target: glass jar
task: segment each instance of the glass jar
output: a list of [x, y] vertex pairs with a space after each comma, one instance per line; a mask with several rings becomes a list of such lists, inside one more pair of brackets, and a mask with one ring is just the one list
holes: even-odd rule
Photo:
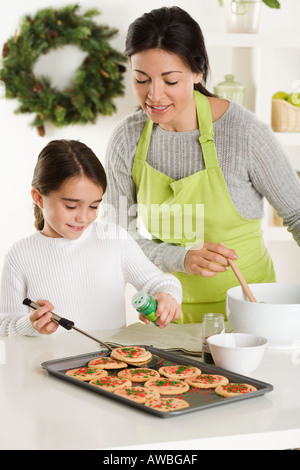
[[202, 334], [202, 357], [204, 362], [210, 364], [214, 364], [213, 358], [210, 350], [209, 345], [207, 342], [207, 338], [217, 334], [221, 334], [225, 332], [225, 325], [224, 314], [208, 313], [203, 315]]
[[153, 297], [146, 293], [142, 292], [137, 292], [132, 298], [131, 302], [133, 307], [140, 313], [148, 319], [157, 326], [159, 326], [155, 323], [158, 318], [156, 315], [157, 303], [155, 299]]
[[235, 80], [235, 76], [232, 74], [228, 74], [224, 76], [225, 81], [220, 83], [214, 87], [214, 93], [220, 97], [226, 99], [234, 101], [243, 106], [244, 104], [245, 86]]
[[226, 15], [226, 20], [227, 32], [232, 33], [250, 33], [254, 34], [258, 32], [259, 28], [261, 15], [262, 1], [260, 0], [224, 0], [225, 11]]

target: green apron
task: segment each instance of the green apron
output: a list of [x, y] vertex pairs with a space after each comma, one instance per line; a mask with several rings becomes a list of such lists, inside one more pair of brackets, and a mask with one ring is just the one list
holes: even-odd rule
[[[132, 176], [135, 183], [139, 214], [145, 227], [157, 242], [165, 242], [184, 247], [195, 246], [204, 241], [216, 243], [224, 242], [228, 248], [235, 249], [239, 257], [237, 264], [248, 283], [276, 282], [272, 260], [265, 246], [259, 219], [246, 219], [239, 214], [232, 201], [221, 169], [219, 165], [213, 137], [213, 125], [209, 101], [203, 94], [194, 91], [200, 134], [199, 141], [202, 147], [205, 169], [177, 181], [151, 167], [146, 160], [154, 122], [148, 119], [141, 134], [133, 163]], [[180, 280], [183, 290], [182, 315], [177, 323], [194, 323], [201, 322], [204, 313], [213, 312], [226, 314], [226, 293], [228, 289], [239, 284], [231, 268], [211, 278], [185, 273], [172, 273]]]

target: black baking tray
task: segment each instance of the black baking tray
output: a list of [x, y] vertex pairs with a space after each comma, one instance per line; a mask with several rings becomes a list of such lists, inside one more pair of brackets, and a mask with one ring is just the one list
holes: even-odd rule
[[[127, 405], [161, 418], [167, 418], [189, 413], [234, 402], [252, 398], [262, 395], [273, 390], [273, 385], [239, 374], [234, 373], [214, 365], [208, 364], [185, 357], [176, 353], [172, 353], [150, 346], [140, 345], [151, 352], [158, 360], [157, 364], [150, 368], [157, 370], [164, 365], [189, 365], [197, 367], [205, 374], [217, 374], [225, 376], [230, 382], [239, 383], [246, 383], [256, 387], [257, 391], [225, 398], [216, 394], [212, 388], [208, 389], [196, 389], [190, 386], [190, 390], [184, 394], [172, 395], [172, 397], [181, 397], [189, 403], [190, 407], [169, 412], [162, 412], [148, 407], [143, 404], [136, 403], [128, 399], [90, 384], [69, 376], [65, 372], [70, 369], [86, 366], [88, 362], [98, 357], [107, 356], [111, 355], [107, 350], [43, 362], [40, 366], [44, 369], [51, 375], [88, 390], [110, 398]], [[117, 375], [119, 370], [108, 370], [109, 375]], [[144, 386], [140, 383], [136, 385]]]

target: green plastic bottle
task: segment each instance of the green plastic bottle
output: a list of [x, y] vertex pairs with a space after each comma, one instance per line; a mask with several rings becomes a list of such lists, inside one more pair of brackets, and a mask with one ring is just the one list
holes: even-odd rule
[[159, 326], [155, 323], [158, 318], [156, 315], [157, 303], [155, 299], [153, 297], [146, 293], [142, 292], [138, 292], [133, 296], [132, 301], [132, 306], [140, 313], [148, 319], [157, 326]]

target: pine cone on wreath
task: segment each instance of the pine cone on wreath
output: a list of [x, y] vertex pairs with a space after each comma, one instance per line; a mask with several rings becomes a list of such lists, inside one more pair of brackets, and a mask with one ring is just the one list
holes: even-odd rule
[[52, 39], [56, 39], [58, 36], [59, 35], [57, 31], [55, 30], [49, 30], [48, 32], [48, 36], [50, 40]]
[[33, 90], [34, 92], [39, 93], [43, 91], [43, 85], [41, 83], [37, 82], [34, 85]]
[[45, 128], [42, 124], [42, 126], [37, 127], [37, 131], [39, 135], [39, 136], [43, 137], [45, 134]]
[[9, 51], [9, 49], [7, 45], [7, 43], [6, 43], [3, 45], [2, 56], [4, 59], [7, 55]]

